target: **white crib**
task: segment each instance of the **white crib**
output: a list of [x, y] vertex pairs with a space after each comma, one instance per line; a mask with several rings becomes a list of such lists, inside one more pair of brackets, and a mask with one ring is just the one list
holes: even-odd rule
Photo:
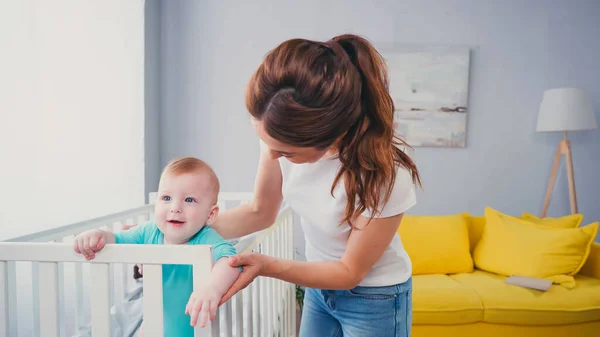
[[[133, 268], [134, 264], [143, 264], [143, 294], [144, 335], [149, 337], [163, 336], [162, 297], [162, 264], [193, 264], [194, 288], [202, 285], [212, 266], [212, 249], [208, 246], [107, 245], [91, 262], [73, 252], [72, 239], [79, 233], [94, 228], [121, 230], [123, 226], [141, 223], [153, 217], [153, 205], [151, 203], [137, 208], [13, 239], [0, 243], [0, 337], [47, 337], [71, 337], [80, 326], [91, 323], [91, 334], [95, 337], [107, 337], [111, 335], [110, 307], [121, 301], [128, 290], [134, 285]], [[295, 285], [277, 280], [259, 277], [249, 286], [220, 307], [215, 321], [206, 328], [195, 328], [195, 336], [230, 337], [258, 336], [296, 336], [296, 308]], [[287, 208], [283, 206], [273, 226], [268, 229], [233, 241], [239, 252], [255, 251], [272, 256], [288, 259], [294, 259], [293, 236], [294, 214]], [[220, 193], [219, 204], [222, 210], [240, 203], [248, 202], [252, 197], [250, 193]], [[155, 200], [152, 193], [149, 200]]]

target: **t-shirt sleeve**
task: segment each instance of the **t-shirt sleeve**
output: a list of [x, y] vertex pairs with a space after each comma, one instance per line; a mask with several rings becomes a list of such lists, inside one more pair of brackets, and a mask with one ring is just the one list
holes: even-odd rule
[[116, 242], [118, 244], [143, 244], [146, 242], [147, 234], [151, 228], [152, 224], [150, 223], [145, 223], [140, 225], [139, 225], [126, 230], [120, 231], [114, 233]]
[[213, 245], [213, 263], [216, 263], [220, 258], [225, 257], [229, 257], [233, 256], [237, 254], [237, 252], [234, 246], [230, 243], [226, 241], [224, 241]]
[[207, 227], [203, 229], [202, 235], [198, 237], [194, 244], [205, 244], [212, 245], [213, 251], [213, 263], [216, 263], [220, 258], [225, 257], [229, 257], [237, 254], [235, 247], [229, 242], [223, 238], [220, 234], [210, 227]]
[[[399, 165], [397, 172], [395, 183], [387, 203], [381, 208], [380, 206], [380, 213], [375, 213], [374, 218], [382, 218], [394, 216], [405, 212], [416, 204], [416, 191], [415, 184], [413, 183], [410, 171]], [[362, 215], [370, 218], [372, 213], [373, 213], [371, 209], [367, 209]], [[381, 199], [385, 196], [386, 190], [382, 190]]]

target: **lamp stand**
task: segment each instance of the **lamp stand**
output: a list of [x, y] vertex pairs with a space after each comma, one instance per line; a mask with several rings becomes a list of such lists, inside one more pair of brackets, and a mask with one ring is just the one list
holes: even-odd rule
[[573, 170], [572, 157], [570, 143], [567, 137], [567, 132], [564, 132], [564, 138], [559, 142], [556, 153], [549, 180], [545, 197], [543, 209], [541, 215], [542, 218], [546, 216], [547, 211], [550, 201], [557, 173], [561, 158], [564, 154], [566, 161], [566, 165], [570, 202], [571, 215], [578, 212]]

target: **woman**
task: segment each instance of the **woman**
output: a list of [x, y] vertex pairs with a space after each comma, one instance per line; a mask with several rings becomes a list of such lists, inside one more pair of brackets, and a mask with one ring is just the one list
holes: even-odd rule
[[394, 137], [393, 123], [394, 107], [388, 91], [387, 70], [382, 58], [368, 41], [356, 35], [342, 35], [325, 42], [294, 39], [284, 42], [268, 54], [247, 85], [246, 102], [254, 128], [261, 141], [261, 153], [252, 202], [221, 213], [213, 227], [226, 238], [238, 237], [267, 228], [275, 219], [283, 198], [301, 218], [306, 241], [306, 262], [276, 259], [256, 253], [238, 255], [230, 259], [231, 266], [243, 266], [243, 273], [222, 300], [224, 302], [258, 276], [272, 277], [306, 287], [300, 336], [409, 336], [411, 327], [411, 262], [401, 243], [397, 230], [404, 212], [416, 203], [415, 186], [420, 180], [415, 164], [400, 148], [407, 145]]

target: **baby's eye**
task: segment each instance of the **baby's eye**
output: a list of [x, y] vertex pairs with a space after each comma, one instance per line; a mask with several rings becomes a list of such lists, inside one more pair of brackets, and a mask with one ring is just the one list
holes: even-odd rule
[[171, 199], [171, 197], [169, 196], [164, 196], [163, 195], [162, 200], [166, 201], [170, 201]]
[[194, 199], [190, 197], [189, 197], [185, 199], [185, 202], [194, 202]]

